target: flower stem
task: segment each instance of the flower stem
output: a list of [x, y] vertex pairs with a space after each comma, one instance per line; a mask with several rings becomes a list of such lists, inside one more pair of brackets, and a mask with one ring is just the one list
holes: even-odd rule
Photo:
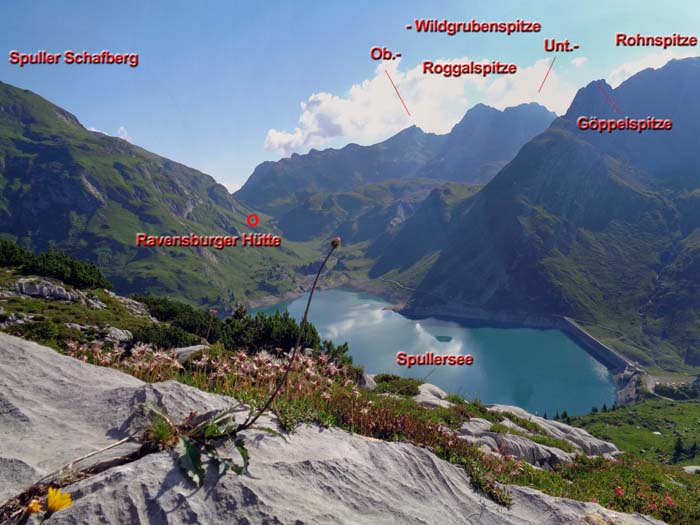
[[329, 251], [325, 257], [315, 277], [306, 306], [292, 354], [281, 379], [263, 407], [251, 418], [250, 417], [243, 423], [239, 425], [237, 431], [241, 431], [251, 427], [264, 412], [268, 410], [282, 388], [286, 383], [290, 370], [294, 363], [300, 347], [302, 336], [306, 325], [311, 302], [320, 276], [329, 258], [338, 246], [334, 241]]

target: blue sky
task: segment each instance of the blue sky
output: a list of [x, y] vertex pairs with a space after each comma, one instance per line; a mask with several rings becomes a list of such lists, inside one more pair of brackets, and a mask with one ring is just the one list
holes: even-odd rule
[[[6, 0], [0, 4], [0, 27], [5, 57], [0, 63], [0, 80], [32, 90], [75, 114], [85, 126], [128, 138], [144, 148], [202, 170], [233, 189], [243, 183], [258, 163], [315, 147], [337, 147], [351, 141], [372, 144], [413, 123], [429, 131], [445, 132], [473, 105], [481, 101], [499, 107], [536, 100], [559, 112], [563, 111], [578, 87], [601, 77], [620, 81], [646, 65], [657, 67], [670, 57], [700, 53], [697, 48], [662, 52], [651, 48], [617, 48], [613, 45], [615, 32], [662, 35], [674, 33], [699, 34], [700, 4], [689, 0], [662, 4], [656, 1], [581, 2], [529, 1], [313, 1], [235, 1], [123, 0], [119, 2]], [[139, 53], [140, 66], [17, 66], [9, 64], [6, 54], [15, 49], [23, 52], [75, 50]], [[528, 35], [420, 34], [404, 28], [416, 18], [494, 21], [523, 19], [541, 22], [542, 32]], [[422, 60], [495, 59], [518, 64], [519, 74], [486, 82], [475, 79], [428, 78], [417, 70]], [[543, 38], [571, 39], [582, 47], [575, 53], [560, 54], [541, 95], [536, 90], [553, 56], [543, 51]], [[402, 61], [380, 64], [369, 59], [369, 49], [376, 44], [402, 52]], [[413, 115], [406, 116], [384, 74], [386, 68], [393, 76]]]

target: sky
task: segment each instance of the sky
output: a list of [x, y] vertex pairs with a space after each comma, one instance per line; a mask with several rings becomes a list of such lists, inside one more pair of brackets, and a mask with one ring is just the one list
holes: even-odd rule
[[[0, 61], [0, 81], [31, 90], [76, 115], [84, 126], [113, 135], [212, 175], [232, 191], [241, 186], [259, 162], [351, 143], [374, 144], [413, 124], [428, 132], [447, 133], [471, 106], [481, 102], [500, 109], [526, 102], [538, 102], [560, 114], [565, 111], [579, 87], [604, 77], [613, 87], [645, 67], [659, 67], [672, 58], [700, 55], [699, 48], [615, 47], [615, 33], [657, 35], [700, 34], [700, 4], [692, 0], [665, 3], [649, 0], [599, 2], [436, 0], [359, 0], [355, 1], [123, 0], [119, 2], [6, 0], [0, 2], [0, 38], [4, 59]], [[543, 26], [539, 33], [519, 34], [419, 33], [405, 29], [419, 17], [465, 21], [537, 21]], [[139, 67], [119, 65], [29, 65], [22, 68], [9, 62], [9, 51], [62, 53], [66, 50], [139, 54]], [[457, 63], [497, 60], [518, 65], [518, 73], [484, 78], [467, 75], [456, 78], [422, 74], [422, 61]], [[552, 38], [577, 43], [581, 47], [572, 53], [547, 53], [543, 41]], [[402, 54], [399, 60], [372, 61], [369, 50], [376, 45]], [[411, 115], [407, 114], [386, 75], [391, 76]], [[540, 93], [539, 86], [556, 54], [556, 61]]]

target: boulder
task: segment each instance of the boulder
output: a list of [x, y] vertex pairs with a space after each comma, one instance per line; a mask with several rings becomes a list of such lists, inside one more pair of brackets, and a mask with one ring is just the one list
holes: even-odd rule
[[121, 329], [114, 327], [109, 327], [108, 333], [105, 337], [106, 340], [112, 341], [118, 343], [125, 343], [131, 341], [133, 338], [133, 334], [129, 330]]
[[473, 418], [468, 421], [464, 423], [460, 429], [460, 434], [466, 436], [478, 437], [490, 431], [493, 422], [484, 419], [478, 418]]
[[540, 444], [518, 435], [508, 434], [491, 433], [491, 435], [498, 445], [497, 451], [503, 455], [516, 457], [521, 459], [534, 466], [542, 468], [552, 468], [562, 463], [569, 463], [575, 458], [575, 454], [566, 452], [558, 448], [553, 447]]
[[199, 352], [209, 349], [209, 346], [201, 344], [187, 347], [173, 349], [173, 351], [176, 355], [176, 357], [180, 363], [184, 363], [188, 361], [191, 356]]
[[83, 325], [76, 323], [72, 323], [69, 322], [64, 324], [67, 328], [72, 329], [78, 331], [84, 331], [89, 329], [98, 330], [99, 328], [98, 326], [94, 325]]
[[51, 282], [45, 279], [29, 278], [21, 278], [16, 281], [13, 288], [20, 294], [32, 297], [37, 297], [76, 302], [80, 301], [84, 302], [82, 295], [73, 290], [68, 290], [62, 286]]
[[[250, 474], [217, 476], [210, 468], [203, 487], [192, 487], [169, 452], [155, 453], [72, 484], [64, 490], [73, 495], [74, 505], [54, 514], [46, 523], [75, 524], [227, 524], [231, 523], [380, 524], [415, 524], [548, 525], [592, 523], [660, 524], [649, 517], [612, 512], [596, 504], [551, 497], [529, 488], [508, 486], [514, 502], [510, 508], [500, 506], [475, 491], [463, 469], [437, 458], [427, 450], [407, 444], [368, 439], [345, 431], [303, 425], [286, 438], [257, 430], [246, 431], [243, 436], [251, 455]], [[98, 449], [134, 431], [134, 410], [144, 402], [157, 403], [178, 421], [192, 411], [202, 413], [236, 404], [235, 399], [203, 392], [175, 382], [147, 384], [115, 370], [86, 364], [33, 343], [0, 333], [0, 501], [70, 460]], [[275, 428], [275, 420], [265, 416], [260, 425]]]
[[522, 418], [527, 419], [539, 425], [549, 436], [565, 440], [580, 448], [585, 454], [590, 455], [616, 454], [620, 452], [614, 444], [596, 438], [583, 429], [573, 427], [557, 421], [547, 420], [529, 413], [523, 409], [518, 407], [505, 405], [488, 405], [489, 410], [501, 412], [509, 412]]
[[489, 451], [497, 454], [513, 456], [523, 460], [532, 465], [542, 468], [552, 468], [560, 463], [569, 462], [574, 459], [575, 455], [554, 447], [546, 446], [535, 442], [525, 437], [513, 434], [502, 434], [491, 431], [492, 423], [487, 420], [479, 418], [473, 418], [463, 424], [460, 430], [460, 438], [481, 447], [486, 447]]
[[682, 467], [687, 473], [694, 474], [700, 474], [700, 466], [686, 466]]
[[444, 399], [447, 394], [437, 386], [427, 383], [419, 385], [419, 395], [413, 396], [413, 400], [417, 402], [420, 405], [427, 408], [444, 407], [450, 407], [454, 405]]
[[157, 322], [157, 319], [151, 316], [150, 313], [145, 305], [135, 300], [118, 295], [108, 290], [104, 290], [108, 295], [122, 303], [129, 312], [133, 315], [147, 318], [153, 322]]
[[359, 383], [359, 386], [367, 390], [371, 391], [375, 389], [377, 385], [374, 379], [374, 375], [370, 374], [363, 373]]

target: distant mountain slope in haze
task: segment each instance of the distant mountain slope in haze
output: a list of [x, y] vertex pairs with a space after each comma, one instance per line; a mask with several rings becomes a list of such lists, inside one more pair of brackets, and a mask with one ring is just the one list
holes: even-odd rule
[[362, 185], [400, 179], [425, 178], [471, 183], [485, 182], [513, 157], [522, 145], [546, 128], [556, 116], [538, 104], [527, 104], [501, 111], [480, 104], [470, 110], [448, 135], [437, 135], [424, 132], [415, 126], [406, 129], [381, 143], [370, 146], [351, 144], [340, 149], [314, 150], [304, 155], [294, 155], [276, 162], [266, 162], [258, 166], [236, 196], [244, 203], [278, 217], [303, 204], [308, 198], [317, 193], [333, 193], [350, 191]]
[[241, 201], [270, 214], [277, 215], [287, 212], [317, 192], [345, 192], [368, 183], [413, 177], [436, 152], [444, 141], [444, 136], [425, 133], [416, 126], [412, 126], [383, 142], [370, 146], [348, 145], [340, 149], [313, 150], [304, 155], [296, 154], [276, 162], [267, 162], [260, 164], [236, 195]]
[[99, 264], [120, 292], [146, 291], [173, 293], [191, 301], [207, 298], [210, 303], [217, 303], [217, 297], [228, 300], [235, 294], [242, 299], [246, 291], [256, 290], [255, 270], [263, 266], [268, 270], [280, 262], [297, 259], [286, 248], [263, 254], [258, 250], [217, 251], [209, 248], [136, 248], [135, 241], [136, 232], [163, 235], [186, 235], [191, 232], [204, 235], [233, 234], [245, 229], [246, 209], [210, 176], [146, 151], [123, 140], [86, 130], [73, 115], [31, 92], [0, 82], [0, 233], [33, 250], [43, 250], [52, 245]]
[[320, 192], [312, 195], [301, 204], [279, 217], [279, 226], [286, 239], [304, 241], [321, 236], [341, 236], [345, 244], [373, 240], [390, 228], [406, 220], [435, 187], [435, 181], [424, 179], [402, 179], [364, 185], [347, 192], [331, 193]]
[[[660, 70], [644, 70], [613, 90], [601, 80], [580, 90], [565, 116], [556, 120], [547, 131], [524, 146], [512, 162], [452, 217], [440, 256], [424, 277], [408, 309], [439, 309], [439, 304], [461, 305], [466, 311], [538, 313], [572, 316], [592, 325], [602, 335], [616, 340], [617, 348], [642, 363], [672, 369], [700, 365], [700, 104], [700, 58], [672, 61]], [[673, 131], [599, 133], [577, 129], [576, 120], [580, 115], [613, 118], [654, 116], [673, 119]], [[621, 110], [619, 115], [600, 91], [604, 90]]]
[[468, 111], [460, 122], [451, 130], [441, 150], [420, 172], [421, 176], [474, 183], [486, 183], [514, 157], [523, 145], [547, 128], [557, 116], [536, 103], [531, 103], [507, 108], [501, 111], [480, 103]]

